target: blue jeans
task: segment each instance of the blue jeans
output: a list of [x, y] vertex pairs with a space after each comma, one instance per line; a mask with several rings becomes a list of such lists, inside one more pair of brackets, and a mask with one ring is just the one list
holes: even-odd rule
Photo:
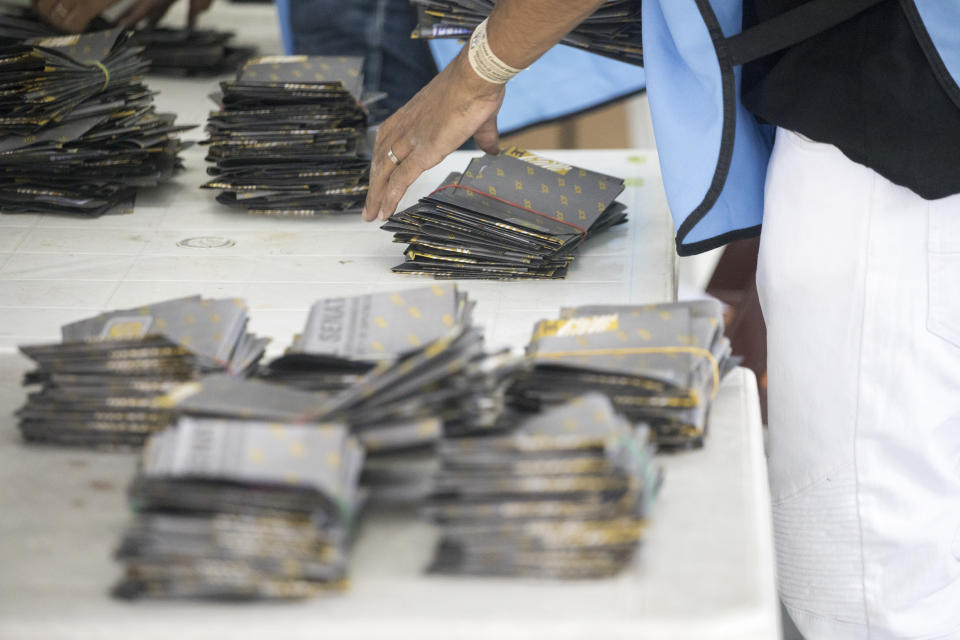
[[360, 55], [365, 57], [364, 71], [366, 91], [387, 93], [387, 99], [377, 102], [371, 119], [375, 122], [393, 113], [434, 77], [438, 71], [426, 41], [409, 38], [417, 23], [416, 11], [407, 0], [290, 0], [290, 11], [295, 53], [313, 55]]

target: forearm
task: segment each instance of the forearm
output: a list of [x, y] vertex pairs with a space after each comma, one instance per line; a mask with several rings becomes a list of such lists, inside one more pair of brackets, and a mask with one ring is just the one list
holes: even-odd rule
[[491, 49], [504, 63], [517, 68], [524, 68], [530, 65], [602, 5], [604, 0], [498, 0], [490, 16], [487, 27], [488, 39]]

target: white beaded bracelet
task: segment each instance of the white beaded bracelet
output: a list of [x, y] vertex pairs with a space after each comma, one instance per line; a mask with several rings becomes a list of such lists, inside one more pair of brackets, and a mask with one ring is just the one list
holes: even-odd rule
[[482, 78], [488, 82], [495, 84], [504, 84], [523, 70], [515, 68], [503, 62], [490, 48], [487, 36], [487, 23], [488, 19], [484, 19], [473, 32], [468, 47], [468, 59], [473, 70]]

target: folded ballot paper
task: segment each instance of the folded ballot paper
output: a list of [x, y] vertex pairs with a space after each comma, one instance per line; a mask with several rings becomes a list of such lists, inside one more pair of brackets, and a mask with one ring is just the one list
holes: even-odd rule
[[63, 326], [61, 343], [21, 346], [20, 350], [38, 366], [24, 378], [24, 385], [40, 385], [17, 413], [21, 432], [28, 441], [112, 448], [140, 446], [148, 435], [167, 426], [173, 416], [161, 397], [176, 385], [216, 371], [245, 376], [260, 360], [268, 341], [247, 332], [247, 309], [241, 299], [207, 299], [197, 296], [102, 314]]
[[574, 397], [568, 402], [527, 418], [504, 432], [476, 437], [445, 439], [439, 447], [440, 465], [425, 514], [439, 524], [442, 534], [429, 570], [436, 573], [523, 576], [551, 578], [597, 578], [611, 576], [629, 564], [638, 547], [662, 478], [652, 459], [654, 451], [647, 427], [636, 429], [615, 410], [608, 397], [596, 392]]
[[45, 37], [0, 46], [0, 212], [12, 213], [29, 212], [99, 215], [112, 212], [130, 212], [139, 188], [156, 186], [170, 178], [182, 165], [178, 154], [184, 147], [177, 134], [193, 127], [176, 125], [176, 115], [156, 113], [152, 93], [140, 80], [148, 65], [140, 48], [132, 44], [128, 33], [119, 28], [81, 35]]
[[[642, 65], [641, 26], [641, 0], [608, 0], [562, 40], [563, 44], [636, 65]], [[416, 38], [432, 39], [439, 38], [468, 39], [478, 24], [489, 15], [495, 4], [495, 0], [410, 0], [418, 10], [418, 25], [412, 35]]]
[[506, 384], [520, 361], [501, 354], [484, 353], [482, 332], [471, 324], [472, 302], [451, 283], [401, 291], [322, 300], [314, 304], [302, 333], [295, 338], [288, 352], [261, 369], [261, 380], [246, 380], [214, 375], [170, 391], [169, 402], [179, 413], [196, 416], [289, 422], [304, 425], [333, 420], [346, 424], [368, 453], [363, 482], [377, 489], [374, 498], [384, 498], [386, 488], [402, 501], [423, 496], [434, 467], [433, 448], [444, 434], [471, 434], [493, 428], [503, 407]]
[[114, 593], [123, 598], [160, 597], [234, 599], [285, 599], [306, 597], [322, 591], [343, 588], [347, 574], [347, 555], [353, 527], [363, 497], [357, 485], [364, 451], [341, 423], [318, 424], [308, 428], [275, 423], [182, 417], [176, 425], [152, 436], [144, 448], [141, 464], [129, 493], [134, 516], [115, 554], [126, 570]]
[[563, 309], [559, 319], [542, 321], [536, 325], [527, 351], [528, 369], [521, 375], [511, 391], [512, 397], [522, 406], [535, 407], [541, 404], [565, 401], [588, 390], [596, 390], [609, 396], [618, 410], [632, 421], [650, 424], [661, 448], [700, 446], [706, 433], [708, 412], [721, 379], [735, 364], [724, 330], [720, 303], [710, 300], [641, 306], [594, 306]]
[[358, 57], [270, 56], [250, 59], [233, 80], [221, 83], [222, 94], [215, 97], [222, 108], [210, 113], [207, 126], [208, 161], [214, 163], [207, 172], [214, 177], [202, 188], [220, 190], [217, 200], [224, 204], [243, 208], [252, 214], [287, 216], [315, 216], [341, 212], [360, 212], [368, 188], [369, 158], [366, 151], [367, 116], [363, 102], [363, 59]]
[[339, 391], [355, 383], [378, 363], [393, 361], [447, 335], [457, 327], [470, 326], [474, 303], [454, 285], [437, 285], [406, 290], [318, 300], [312, 307], [302, 332], [296, 336], [284, 355], [270, 363], [260, 372], [263, 378], [295, 387], [319, 391]]
[[553, 279], [565, 277], [577, 249], [588, 237], [626, 221], [625, 205], [615, 200], [624, 188], [624, 182], [617, 178], [543, 158], [521, 149], [512, 148], [495, 155], [487, 155], [471, 160], [464, 172], [451, 174], [430, 194], [411, 207], [394, 215], [382, 228], [394, 233], [394, 242], [406, 244], [406, 262], [393, 268], [398, 273], [429, 274], [439, 279]]

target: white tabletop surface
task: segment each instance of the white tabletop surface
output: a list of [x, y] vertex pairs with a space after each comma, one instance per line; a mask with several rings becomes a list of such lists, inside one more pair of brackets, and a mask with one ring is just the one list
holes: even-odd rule
[[[347, 592], [294, 603], [224, 604], [144, 601], [133, 603], [112, 600], [106, 595], [122, 569], [109, 557], [128, 518], [123, 492], [133, 475], [135, 456], [27, 446], [20, 441], [9, 411], [0, 412], [0, 638], [7, 640], [111, 639], [126, 640], [241, 640], [329, 638], [408, 638], [417, 640], [539, 638], [555, 640], [588, 638], [646, 640], [768, 640], [779, 637], [769, 505], [755, 380], [750, 372], [738, 368], [724, 382], [715, 404], [705, 448], [659, 458], [665, 469], [665, 482], [646, 539], [634, 565], [610, 580], [560, 582], [522, 579], [486, 579], [424, 576], [437, 531], [409, 513], [374, 513], [365, 520], [350, 560], [351, 586]], [[0, 407], [16, 407], [23, 399], [17, 381], [27, 364], [18, 355], [0, 355]]]
[[[139, 194], [134, 213], [96, 218], [0, 213], [0, 347], [58, 339], [60, 325], [110, 309], [131, 307], [185, 295], [243, 297], [251, 308], [251, 330], [274, 338], [273, 351], [283, 348], [304, 323], [309, 305], [323, 297], [421, 286], [433, 280], [390, 272], [391, 267], [403, 262], [404, 245], [392, 243], [392, 235], [350, 213], [312, 219], [251, 216], [215, 202], [215, 192], [197, 189], [206, 178], [202, 147], [196, 145], [185, 153], [188, 169], [166, 186]], [[620, 199], [629, 206], [630, 221], [585, 242], [565, 281], [471, 282], [463, 286], [478, 303], [476, 317], [493, 344], [524, 344], [535, 321], [568, 304], [659, 302], [674, 299], [676, 286], [671, 228], [654, 154], [646, 152], [608, 151], [554, 151], [549, 157], [626, 178], [641, 186], [628, 187]], [[459, 151], [422, 177], [404, 198], [404, 206], [436, 187], [451, 170], [463, 169], [472, 153]], [[226, 238], [236, 243], [230, 248], [184, 248], [177, 242], [196, 237]]]

